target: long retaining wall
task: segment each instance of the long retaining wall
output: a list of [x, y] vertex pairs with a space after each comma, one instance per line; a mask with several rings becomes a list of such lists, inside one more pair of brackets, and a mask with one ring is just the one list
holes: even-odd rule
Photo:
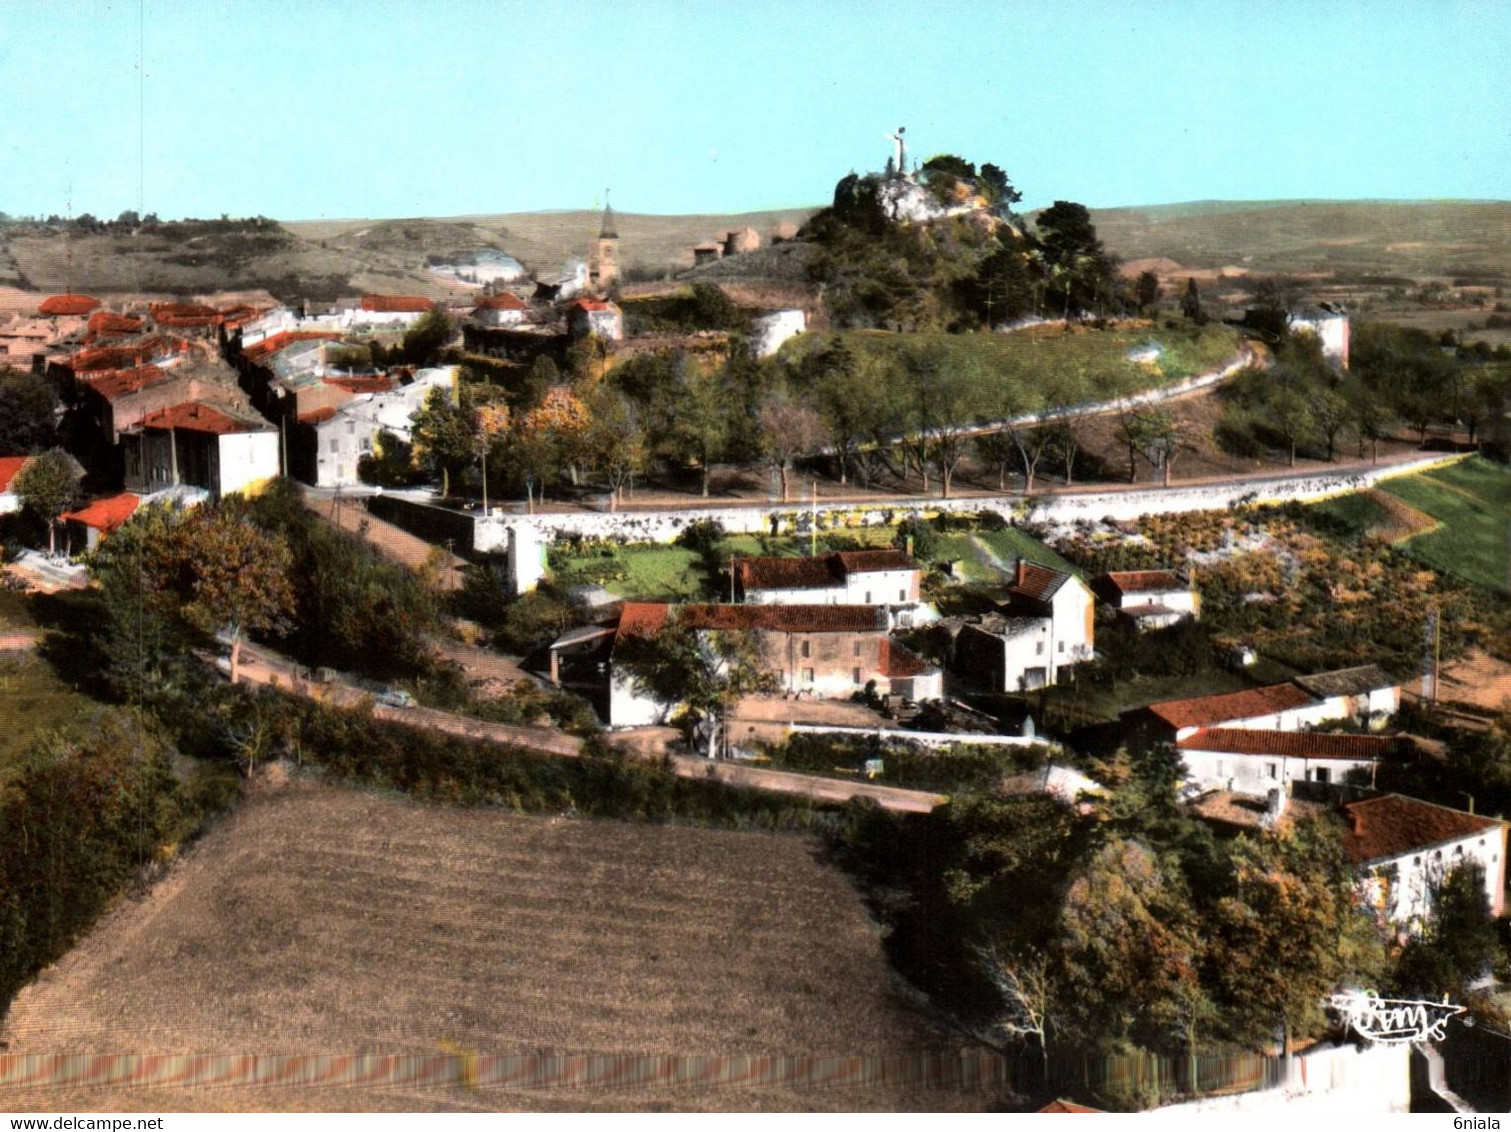
[[548, 541], [569, 536], [627, 542], [670, 543], [687, 527], [702, 520], [718, 522], [730, 533], [781, 535], [806, 534], [815, 520], [820, 531], [891, 524], [913, 515], [991, 511], [1020, 520], [1065, 526], [1081, 521], [1128, 520], [1147, 515], [1236, 508], [1247, 505], [1317, 500], [1370, 488], [1386, 478], [1417, 473], [1464, 459], [1466, 455], [1436, 453], [1387, 465], [1354, 467], [1333, 471], [1136, 490], [1070, 492], [1038, 497], [1013, 494], [950, 499], [911, 497], [861, 503], [822, 503], [807, 507], [795, 504], [600, 513], [579, 512], [475, 519], [480, 526], [474, 546], [498, 545], [505, 529], [519, 526], [537, 531]]

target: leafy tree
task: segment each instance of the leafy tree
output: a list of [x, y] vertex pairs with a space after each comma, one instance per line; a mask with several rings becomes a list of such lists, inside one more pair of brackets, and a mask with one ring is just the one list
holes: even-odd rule
[[745, 631], [695, 631], [673, 621], [654, 636], [631, 637], [616, 647], [616, 664], [621, 665], [638, 691], [666, 704], [683, 706], [690, 740], [699, 722], [707, 729], [707, 757], [715, 758], [722, 719], [729, 708], [747, 696], [777, 690], [777, 680], [764, 664], [757, 635]]
[[977, 184], [989, 201], [995, 205], [1000, 215], [1011, 217], [1011, 205], [1021, 201], [1023, 195], [1013, 187], [1006, 172], [997, 165], [985, 162], [980, 169]]
[[614, 511], [622, 500], [625, 484], [636, 474], [644, 471], [648, 461], [645, 434], [636, 405], [623, 393], [615, 389], [600, 387], [587, 405], [590, 423], [585, 442], [592, 466], [603, 475], [610, 489], [610, 509]]
[[790, 500], [789, 480], [794, 461], [800, 457], [813, 454], [829, 440], [828, 430], [821, 416], [812, 409], [797, 403], [786, 395], [776, 395], [766, 401], [760, 412], [761, 437], [767, 460], [779, 472], [783, 503]]
[[1206, 321], [1203, 311], [1198, 287], [1194, 277], [1189, 277], [1182, 296], [1181, 305], [1183, 316], [1187, 319], [1200, 325]]
[[1145, 415], [1142, 433], [1145, 454], [1152, 464], [1161, 471], [1163, 487], [1170, 486], [1172, 470], [1177, 459], [1187, 448], [1186, 434], [1180, 423], [1166, 411], [1151, 411]]
[[49, 537], [49, 554], [56, 554], [56, 526], [59, 516], [76, 502], [82, 473], [77, 463], [61, 449], [53, 448], [31, 459], [16, 478], [14, 489], [23, 506], [47, 525]]
[[1421, 998], [1462, 997], [1470, 984], [1490, 971], [1500, 949], [1486, 889], [1483, 866], [1471, 860], [1450, 871], [1432, 890], [1433, 913], [1422, 935], [1409, 941], [1398, 959], [1395, 982], [1402, 995]]
[[1136, 306], [1141, 315], [1150, 307], [1154, 306], [1160, 295], [1160, 286], [1158, 277], [1154, 272], [1146, 270], [1139, 275], [1135, 283], [1134, 292]]
[[1287, 446], [1288, 466], [1295, 467], [1298, 446], [1313, 426], [1314, 420], [1310, 403], [1304, 392], [1296, 384], [1283, 382], [1274, 389], [1267, 403], [1268, 421]]
[[1242, 836], [1232, 843], [1228, 875], [1208, 919], [1208, 982], [1218, 990], [1229, 1029], [1242, 1040], [1265, 1041], [1281, 1030], [1288, 1037], [1313, 1032], [1321, 1022], [1321, 1008], [1326, 996], [1348, 982], [1373, 983], [1383, 964], [1383, 950], [1373, 925], [1354, 901], [1355, 879], [1335, 826], [1309, 819], [1283, 835]]
[[404, 335], [402, 343], [403, 360], [409, 364], [419, 366], [433, 366], [439, 361], [443, 350], [451, 343], [456, 334], [456, 325], [445, 311], [437, 307], [424, 313]]
[[662, 402], [660, 406], [661, 418], [658, 431], [663, 449], [671, 458], [696, 462], [700, 470], [702, 496], [708, 498], [713, 464], [723, 457], [729, 442], [732, 425], [726, 391], [717, 376], [684, 358], [678, 366], [676, 400]]
[[971, 306], [987, 329], [1029, 313], [1033, 310], [1034, 287], [1024, 252], [1016, 241], [994, 251], [984, 258], [971, 281], [970, 296]]
[[544, 501], [546, 484], [565, 467], [574, 469], [587, 455], [585, 444], [591, 425], [586, 407], [578, 396], [565, 386], [557, 386], [548, 392], [539, 405], [526, 414], [513, 438], [515, 458], [524, 470], [528, 492], [531, 484], [539, 486], [539, 500]]
[[1039, 215], [1036, 222], [1044, 267], [1054, 290], [1059, 293], [1063, 306], [1063, 316], [1068, 319], [1072, 309], [1086, 311], [1102, 304], [1109, 295], [1113, 281], [1114, 262], [1101, 243], [1086, 206], [1073, 202], [1057, 201]]
[[55, 443], [54, 413], [55, 399], [51, 386], [44, 377], [8, 369], [0, 369], [0, 452], [6, 455], [38, 453]]
[[1325, 442], [1327, 462], [1334, 461], [1338, 436], [1357, 414], [1343, 393], [1328, 380], [1314, 382], [1309, 392], [1308, 407], [1313, 423]]
[[459, 404], [454, 404], [444, 388], [435, 388], [430, 391], [422, 408], [412, 415], [412, 433], [415, 455], [432, 474], [441, 477], [444, 495], [450, 495], [452, 478], [459, 478], [475, 457], [475, 439], [477, 431], [470, 402], [464, 391]]
[[287, 626], [296, 606], [289, 576], [292, 558], [287, 540], [252, 525], [243, 506], [229, 499], [216, 506], [202, 506], [188, 513], [173, 529], [175, 549], [163, 558], [165, 564], [179, 568], [188, 584], [183, 612], [188, 621], [209, 634], [225, 628], [230, 634], [230, 683], [238, 682], [241, 645], [247, 632], [274, 632]]

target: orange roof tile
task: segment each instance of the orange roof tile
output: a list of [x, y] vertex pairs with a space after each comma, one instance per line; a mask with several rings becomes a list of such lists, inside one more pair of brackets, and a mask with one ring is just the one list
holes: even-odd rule
[[477, 298], [474, 309], [483, 310], [514, 310], [523, 311], [529, 309], [529, 304], [511, 293], [505, 293], [497, 295]]
[[327, 376], [322, 378], [323, 383], [340, 388], [353, 393], [380, 393], [392, 391], [394, 383], [388, 375], [370, 375], [368, 376]]
[[123, 493], [115, 496], [96, 500], [79, 510], [65, 513], [60, 517], [65, 520], [73, 520], [106, 533], [115, 529], [129, 519], [139, 505], [139, 497], [131, 493]]
[[1223, 753], [1311, 758], [1377, 759], [1385, 756], [1400, 741], [1382, 736], [1214, 727], [1202, 729], [1178, 742], [1178, 749]]
[[294, 343], [322, 339], [339, 341], [342, 335], [331, 332], [308, 331], [283, 331], [269, 336], [254, 344], [243, 349], [243, 357], [252, 362], [259, 362]]
[[1345, 850], [1356, 865], [1427, 849], [1458, 840], [1499, 830], [1507, 823], [1394, 794], [1344, 804], [1342, 808], [1347, 826], [1344, 837]]
[[149, 365], [98, 373], [90, 372], [82, 376], [87, 387], [106, 399], [112, 401], [122, 396], [137, 392], [146, 387], [168, 379], [170, 375], [158, 366]]
[[836, 552], [820, 557], [756, 557], [736, 560], [735, 567], [737, 577], [746, 589], [804, 589], [827, 588], [841, 583], [847, 575], [870, 572], [918, 570], [920, 566], [900, 550], [879, 549], [864, 551]]
[[100, 300], [84, 295], [69, 294], [49, 296], [38, 305], [38, 313], [45, 316], [81, 316], [89, 314], [101, 305]]
[[0, 457], [0, 492], [7, 491], [12, 482], [29, 460], [30, 456], [18, 456], [16, 457]]
[[145, 324], [141, 317], [125, 315], [106, 310], [99, 310], [90, 316], [87, 326], [89, 334], [97, 337], [135, 334], [141, 332]]
[[1293, 684], [1278, 684], [1231, 693], [1148, 704], [1148, 711], [1172, 727], [1183, 728], [1260, 717], [1317, 703], [1313, 696]]
[[161, 325], [173, 327], [201, 327], [218, 325], [222, 320], [222, 314], [215, 308], [199, 304], [181, 303], [152, 303], [148, 308], [154, 320]]
[[750, 630], [788, 632], [885, 632], [886, 614], [880, 607], [865, 605], [748, 604], [744, 605], [696, 604], [677, 607], [675, 614], [678, 623], [697, 630]]
[[1037, 1110], [1038, 1113], [1101, 1113], [1105, 1110], [1099, 1110], [1062, 1099], [1058, 1099]]
[[1007, 588], [1010, 596], [1026, 598], [1036, 601], [1048, 601], [1069, 579], [1069, 575], [1020, 558], [1018, 562], [1013, 583]]
[[363, 295], [361, 303], [362, 309], [366, 311], [388, 313], [415, 313], [428, 311], [434, 308], [434, 301], [420, 296], [404, 295]]
[[619, 636], [655, 636], [667, 622], [670, 606], [664, 603], [625, 602], [620, 615], [618, 630]]
[[904, 678], [918, 675], [928, 671], [932, 667], [901, 644], [889, 638], [884, 638], [880, 644], [880, 661], [879, 668], [882, 674], [892, 678]]
[[1104, 576], [1107, 581], [1121, 593], [1160, 592], [1164, 591], [1185, 590], [1189, 587], [1173, 570], [1142, 570], [1140, 571], [1119, 571], [1107, 572]]
[[263, 427], [242, 422], [213, 407], [197, 402], [185, 402], [147, 414], [141, 421], [142, 428], [171, 429], [219, 435], [243, 432], [264, 431]]
[[129, 369], [164, 355], [189, 349], [186, 342], [159, 335], [155, 335], [138, 341], [109, 346], [100, 346], [78, 351], [67, 359], [67, 363], [76, 374], [97, 371]]
[[301, 424], [316, 425], [334, 418], [338, 413], [335, 407], [327, 406], [299, 413], [297, 419]]

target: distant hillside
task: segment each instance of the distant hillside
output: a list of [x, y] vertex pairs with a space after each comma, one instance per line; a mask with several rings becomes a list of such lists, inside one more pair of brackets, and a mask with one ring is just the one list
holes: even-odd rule
[[1329, 274], [1408, 276], [1511, 275], [1511, 202], [1424, 201], [1208, 202], [1092, 211], [1093, 221], [1107, 246], [1125, 260], [1169, 259], [1185, 267], [1202, 269], [1235, 268], [1257, 274]]
[[[599, 230], [602, 213], [588, 209], [449, 218], [445, 220], [335, 221], [292, 221], [283, 225], [297, 236], [361, 254], [402, 249], [420, 263], [429, 252], [450, 252], [464, 233], [479, 245], [502, 249], [532, 270], [549, 273], [558, 269], [569, 257], [587, 257]], [[778, 223], [802, 224], [814, 210], [809, 207], [724, 215], [668, 216], [617, 212], [615, 216], [622, 266], [658, 273], [692, 265], [692, 246], [719, 239], [727, 230], [749, 226], [761, 234], [763, 243]], [[433, 248], [431, 240], [448, 246]]]
[[[293, 221], [249, 239], [231, 232], [178, 242], [144, 233], [79, 235], [17, 228], [0, 229], [0, 282], [35, 291], [168, 292], [189, 294], [264, 287], [281, 298], [318, 298], [369, 291], [402, 291], [444, 296], [457, 288], [423, 269], [427, 258], [493, 249], [509, 254], [534, 271], [553, 272], [569, 257], [588, 255], [601, 219], [597, 211], [579, 210], [430, 219]], [[1107, 246], [1125, 260], [1165, 260], [1160, 273], [1228, 268], [1230, 272], [1394, 276], [1480, 277], [1493, 284], [1511, 275], [1511, 202], [1204, 202], [1093, 211], [1094, 221]], [[692, 246], [717, 239], [729, 229], [751, 226], [765, 239], [779, 223], [802, 224], [815, 210], [798, 208], [737, 214], [674, 216], [616, 213], [623, 265], [650, 277], [690, 266]], [[784, 278], [797, 260], [783, 256], [770, 262]], [[757, 264], [751, 262], [734, 274], [746, 277]]]

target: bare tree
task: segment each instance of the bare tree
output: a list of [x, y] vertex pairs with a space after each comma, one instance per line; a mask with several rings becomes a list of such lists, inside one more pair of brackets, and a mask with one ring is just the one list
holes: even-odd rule
[[996, 1020], [994, 1028], [1012, 1040], [1021, 1040], [1031, 1037], [1038, 1042], [1043, 1067], [1047, 1077], [1048, 1067], [1047, 1035], [1053, 994], [1053, 983], [1048, 955], [1042, 952], [1026, 958], [1006, 954], [993, 944], [980, 950], [983, 968], [1003, 1001], [1003, 1012]]

